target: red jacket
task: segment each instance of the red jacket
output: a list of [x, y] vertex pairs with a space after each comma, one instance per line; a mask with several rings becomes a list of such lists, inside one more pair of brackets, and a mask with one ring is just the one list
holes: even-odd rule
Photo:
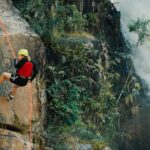
[[28, 61], [29, 62], [25, 62], [23, 66], [17, 70], [17, 74], [25, 78], [28, 78], [32, 76], [33, 67], [33, 63], [32, 63]]
[[18, 62], [15, 58], [14, 61], [14, 65], [17, 70], [16, 69], [16, 74], [21, 76], [25, 78], [27, 78], [31, 81], [34, 79], [37, 73], [37, 69], [35, 63], [33, 62], [28, 61], [26, 58], [23, 58], [22, 60]]

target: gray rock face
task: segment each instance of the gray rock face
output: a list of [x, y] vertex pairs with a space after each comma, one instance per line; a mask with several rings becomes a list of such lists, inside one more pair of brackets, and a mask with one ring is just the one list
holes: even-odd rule
[[[6, 100], [6, 96], [9, 92], [12, 86], [12, 83], [7, 82], [0, 86], [0, 124], [9, 125], [14, 126], [24, 131], [28, 132], [29, 128], [29, 123], [30, 119], [29, 115], [30, 107], [29, 108], [30, 100], [29, 94], [31, 91], [33, 101], [32, 104], [32, 122], [34, 122], [32, 125], [32, 132], [39, 132], [42, 128], [42, 121], [44, 116], [41, 111], [44, 107], [46, 98], [44, 92], [44, 87], [42, 90], [38, 78], [32, 83], [32, 90], [30, 89], [29, 84], [25, 87], [19, 88], [17, 94], [15, 98], [11, 103]], [[13, 6], [11, 0], [0, 0], [0, 16], [7, 28], [8, 35], [15, 53], [16, 55], [18, 50], [23, 48], [28, 49], [30, 54], [31, 58], [35, 60], [39, 65], [40, 70], [39, 74], [41, 73], [44, 65], [45, 56], [43, 43], [41, 41], [38, 35], [34, 33], [31, 29], [28, 23], [20, 17], [18, 12]], [[5, 37], [5, 33], [0, 29], [0, 61], [1, 59], [0, 68], [0, 74], [4, 71], [12, 73], [16, 72], [13, 66], [13, 57]], [[13, 144], [13, 136], [8, 138], [10, 140], [4, 139], [8, 137], [5, 135], [3, 140], [5, 144], [12, 142]], [[30, 148], [14, 148], [10, 146], [9, 150], [15, 150], [13, 149], [23, 150], [27, 150]], [[4, 134], [2, 128], [0, 134]], [[0, 143], [0, 148], [7, 149], [6, 147], [1, 147]], [[28, 137], [25, 136], [25, 137], [28, 142]], [[20, 140], [24, 142], [24, 138]], [[17, 135], [17, 133], [14, 134]]]

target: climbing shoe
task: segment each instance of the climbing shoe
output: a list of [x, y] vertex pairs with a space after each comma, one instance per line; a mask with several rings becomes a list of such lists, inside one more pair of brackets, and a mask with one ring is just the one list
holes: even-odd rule
[[12, 101], [14, 97], [13, 94], [12, 96], [10, 92], [7, 98], [7, 100]]

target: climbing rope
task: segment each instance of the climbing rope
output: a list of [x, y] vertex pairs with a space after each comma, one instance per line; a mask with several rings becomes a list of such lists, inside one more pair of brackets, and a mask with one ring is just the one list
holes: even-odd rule
[[32, 144], [31, 146], [32, 140], [32, 112], [33, 114], [32, 109], [33, 104], [32, 91], [32, 84], [30, 81], [29, 85], [29, 89], [28, 87], [29, 91], [29, 137], [30, 145], [30, 149], [32, 149]]
[[[32, 141], [32, 113], [33, 109], [32, 111], [33, 105], [32, 104], [33, 100], [32, 95], [32, 84], [30, 81], [29, 85], [29, 89], [28, 87], [29, 91], [29, 135], [30, 149], [32, 150], [32, 143], [31, 145]], [[12, 53], [13, 58], [16, 58], [15, 52], [12, 45], [8, 35], [9, 35], [7, 31], [7, 27], [6, 26], [3, 22], [2, 18], [0, 16], [0, 27], [4, 33], [5, 35], [6, 40], [8, 43], [10, 49], [11, 55]]]
[[9, 47], [12, 54], [13, 58], [16, 58], [15, 52], [14, 51], [10, 40], [8, 34], [6, 26], [3, 22], [1, 16], [0, 19], [0, 26], [2, 30], [5, 34], [6, 38], [5, 36], [7, 42], [8, 42]]

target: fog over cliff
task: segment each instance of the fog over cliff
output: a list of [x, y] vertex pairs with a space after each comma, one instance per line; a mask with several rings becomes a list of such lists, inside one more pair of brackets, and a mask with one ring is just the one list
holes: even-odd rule
[[[131, 21], [132, 20], [137, 20], [137, 18], [150, 19], [150, 11], [149, 7], [150, 5], [150, 1], [148, 0], [118, 0], [117, 3], [114, 4], [121, 13], [121, 20], [122, 30], [125, 37], [128, 40], [132, 47], [132, 54], [133, 62], [136, 72], [143, 81], [144, 81], [148, 86], [150, 90], [150, 41], [148, 40], [146, 40], [143, 44], [136, 47], [136, 45], [138, 38], [137, 34], [132, 32], [131, 34], [128, 29], [128, 25]], [[116, 2], [115, 0], [113, 1]]]

